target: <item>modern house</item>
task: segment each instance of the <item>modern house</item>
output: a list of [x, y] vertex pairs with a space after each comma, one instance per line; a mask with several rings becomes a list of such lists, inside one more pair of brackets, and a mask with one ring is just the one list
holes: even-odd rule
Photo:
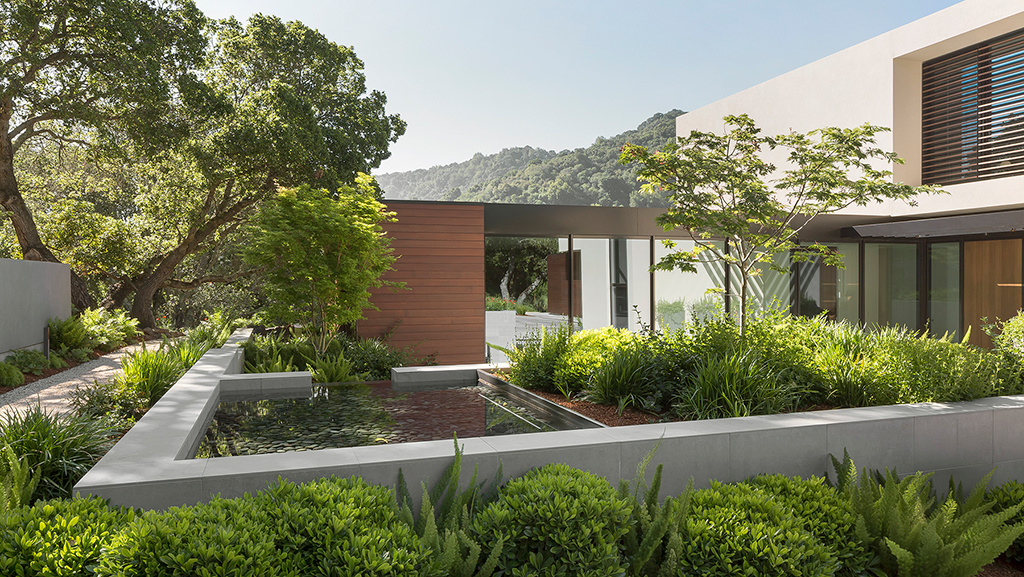
[[[804, 132], [827, 126], [853, 127], [868, 123], [893, 129], [878, 136], [879, 147], [896, 152], [906, 163], [889, 167], [897, 180], [913, 185], [938, 184], [949, 194], [920, 197], [916, 206], [900, 202], [862, 207], [816, 218], [801, 234], [801, 242], [822, 242], [843, 254], [844, 269], [812, 263], [790, 264], [788, 275], [766, 270], [752, 286], [755, 306], [782, 306], [797, 314], [814, 315], [824, 311], [832, 318], [871, 325], [898, 325], [963, 336], [969, 328], [971, 343], [990, 345], [981, 324], [1014, 316], [1024, 299], [1024, 4], [1002, 0], [968, 0], [676, 118], [680, 137], [693, 130], [723, 132], [725, 115], [747, 113], [766, 134]], [[650, 265], [666, 251], [657, 240], [672, 237], [688, 249], [683, 231], [664, 232], [653, 223], [659, 209], [394, 202], [388, 204], [400, 218], [388, 228], [401, 258], [391, 279], [405, 281], [410, 290], [374, 297], [381, 311], [370, 314], [358, 330], [367, 337], [394, 327], [393, 342], [435, 353], [442, 364], [483, 361], [483, 236], [559, 237], [559, 253], [549, 258], [549, 310], [579, 318], [584, 328], [615, 326], [636, 330], [643, 324], [668, 327], [713, 308], [735, 306], [738, 277], [719, 264], [706, 264], [699, 273], [649, 272]]]
[[961, 334], [971, 326], [971, 342], [988, 344], [979, 319], [1007, 319], [1022, 307], [1022, 248], [1024, 209], [1024, 4], [1002, 0], [968, 0], [679, 117], [676, 131], [681, 137], [693, 130], [722, 132], [724, 115], [747, 113], [767, 135], [802, 132], [826, 126], [855, 127], [865, 122], [893, 129], [879, 138], [879, 147], [896, 152], [906, 163], [890, 167], [896, 180], [913, 185], [938, 184], [949, 194], [920, 197], [917, 206], [897, 202], [853, 209], [822, 220], [800, 240], [827, 242], [845, 255], [846, 270], [802, 264], [781, 296], [798, 314], [828, 309], [834, 316], [866, 323], [895, 324]]

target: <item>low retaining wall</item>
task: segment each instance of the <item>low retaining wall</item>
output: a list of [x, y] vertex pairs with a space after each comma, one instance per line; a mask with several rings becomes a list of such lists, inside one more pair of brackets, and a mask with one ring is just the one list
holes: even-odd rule
[[[700, 488], [711, 480], [738, 481], [762, 472], [806, 476], [831, 472], [830, 453], [840, 457], [847, 448], [859, 468], [897, 468], [903, 474], [918, 470], [936, 472], [939, 487], [949, 476], [970, 486], [996, 466], [995, 483], [1024, 476], [1024, 395], [947, 404], [930, 403], [659, 424], [462, 439], [464, 484], [477, 467], [480, 480], [493, 478], [500, 463], [507, 480], [545, 463], [560, 462], [601, 475], [616, 485], [620, 479], [633, 479], [637, 463], [660, 442], [651, 467], [664, 463], [662, 495], [679, 494], [692, 477]], [[298, 483], [328, 476], [362, 476], [367, 482], [393, 486], [401, 468], [411, 488], [437, 480], [454, 455], [452, 441], [434, 441], [301, 452], [189, 460], [222, 391], [247, 389], [254, 396], [310, 387], [309, 373], [287, 373], [235, 376], [242, 368], [242, 350], [233, 346], [209, 351], [75, 487], [75, 491], [111, 499], [112, 504], [154, 509], [207, 501], [214, 495], [233, 497], [258, 491], [281, 477]], [[430, 367], [423, 371], [430, 381], [440, 378], [445, 367]], [[417, 369], [397, 370], [394, 378], [411, 380]], [[455, 370], [455, 378], [470, 371], [466, 365]]]
[[71, 313], [70, 270], [67, 264], [7, 259], [0, 259], [0, 361], [13, 350], [32, 347], [42, 348], [45, 328], [49, 318], [67, 318]]

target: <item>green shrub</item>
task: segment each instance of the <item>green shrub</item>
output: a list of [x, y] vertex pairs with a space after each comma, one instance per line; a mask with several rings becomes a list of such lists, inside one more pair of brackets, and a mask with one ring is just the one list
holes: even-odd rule
[[366, 381], [366, 374], [358, 374], [353, 372], [353, 364], [342, 356], [338, 355], [335, 359], [322, 358], [316, 359], [312, 365], [307, 365], [307, 369], [312, 375], [313, 381], [319, 383], [336, 383]]
[[840, 490], [846, 493], [858, 518], [856, 536], [863, 542], [869, 543], [881, 558], [881, 568], [889, 575], [898, 573], [902, 577], [966, 577], [974, 575], [1009, 547], [1024, 531], [1024, 524], [1006, 525], [1007, 521], [1019, 513], [1021, 504], [1011, 506], [997, 513], [990, 512], [996, 503], [984, 501], [985, 489], [991, 473], [980, 482], [965, 501], [959, 504], [952, 490], [941, 504], [936, 504], [930, 482], [931, 474], [916, 473], [901, 479], [888, 470], [883, 475], [870, 475], [865, 471], [858, 482], [855, 466], [847, 453], [842, 463], [833, 458]]
[[281, 567], [286, 561], [284, 553], [275, 550], [274, 533], [268, 530], [267, 513], [251, 498], [223, 500], [215, 499], [209, 503], [189, 507], [171, 508], [164, 512], [144, 511], [115, 534], [100, 559], [96, 571], [98, 575], [150, 577], [189, 575], [282, 575]]
[[550, 464], [508, 483], [500, 490], [498, 499], [482, 510], [473, 521], [473, 531], [478, 541], [490, 547], [495, 543], [504, 543], [498, 569], [512, 575], [620, 575], [625, 569], [620, 542], [629, 530], [628, 523], [631, 511], [628, 502], [619, 498], [608, 481], [562, 464]]
[[[1011, 480], [991, 490], [986, 496], [986, 500], [994, 503], [992, 512], [1001, 512], [1021, 505], [1024, 501], [1024, 484], [1017, 481]], [[1018, 537], [1005, 552], [1006, 557], [1018, 563], [1024, 563], [1024, 537]], [[1024, 522], [1024, 513], [1018, 509], [1017, 513], [1006, 521], [1015, 525]]]
[[84, 310], [79, 317], [88, 335], [87, 343], [104, 351], [112, 350], [132, 340], [141, 333], [137, 330], [138, 321], [128, 315], [126, 311], [119, 309], [112, 312], [102, 308]]
[[678, 575], [726, 576], [737, 575], [805, 575], [820, 576], [831, 575], [841, 567], [835, 554], [804, 526], [804, 522], [791, 509], [768, 493], [751, 484], [725, 485], [713, 482], [710, 488], [694, 492], [687, 501], [681, 501], [676, 517], [680, 519], [678, 539], [670, 539], [668, 558], [678, 564]]
[[99, 459], [109, 449], [108, 428], [105, 423], [87, 416], [63, 416], [45, 411], [38, 406], [21, 412], [15, 411], [8, 412], [0, 421], [0, 445], [9, 445], [20, 459], [26, 459], [30, 466], [41, 470], [41, 478], [34, 494], [33, 499], [43, 499], [70, 496], [73, 486]]
[[638, 348], [639, 337], [627, 330], [608, 327], [600, 329], [576, 331], [570, 336], [566, 350], [555, 363], [553, 381], [556, 388], [568, 396], [586, 389], [593, 375], [609, 358], [614, 351], [627, 347]]
[[616, 405], [621, 413], [625, 407], [636, 405], [647, 407], [655, 407], [655, 400], [651, 398], [650, 380], [651, 376], [651, 364], [645, 347], [639, 342], [621, 345], [609, 353], [606, 359], [595, 369], [590, 378], [586, 390], [588, 399], [596, 403]]
[[157, 350], [138, 350], [122, 358], [122, 370], [114, 376], [114, 382], [123, 395], [136, 397], [145, 407], [152, 407], [180, 377], [185, 371], [179, 356], [171, 349], [161, 348]]
[[68, 360], [73, 360], [79, 363], [83, 363], [91, 360], [92, 350], [88, 348], [80, 347], [82, 348], [66, 349], [62, 349], [57, 352], [65, 359]]
[[70, 392], [69, 403], [76, 414], [94, 418], [112, 418], [120, 420], [126, 419], [130, 421], [127, 425], [128, 429], [133, 422], [143, 414], [146, 408], [142, 400], [133, 390], [123, 389], [114, 381], [106, 382], [98, 382], [94, 381], [93, 384], [77, 388]]
[[996, 349], [1011, 358], [1019, 365], [1024, 364], [1024, 312], [1019, 311], [1015, 316], [997, 325], [994, 340]]
[[800, 403], [802, 390], [792, 383], [783, 381], [760, 356], [752, 352], [734, 352], [727, 355], [713, 355], [697, 359], [693, 373], [689, 375], [676, 395], [673, 407], [674, 412], [681, 417], [691, 419], [705, 419], [770, 414], [792, 410]]
[[555, 371], [561, 359], [570, 349], [570, 332], [568, 324], [554, 327], [549, 330], [545, 327], [522, 338], [517, 339], [512, 349], [498, 349], [506, 353], [510, 363], [509, 381], [518, 386], [556, 393], [558, 389], [554, 377]]
[[25, 374], [42, 375], [44, 371], [50, 367], [50, 363], [45, 354], [39, 350], [29, 349], [24, 349], [11, 352], [3, 361], [12, 365]]
[[72, 316], [65, 319], [53, 318], [48, 320], [49, 332], [49, 346], [51, 350], [67, 350], [81, 348], [86, 342], [88, 338], [88, 334], [83, 323], [77, 318]]
[[25, 380], [24, 375], [20, 369], [12, 364], [4, 362], [0, 362], [0, 387], [18, 387], [24, 384]]
[[390, 346], [385, 340], [373, 338], [369, 339], [354, 339], [340, 338], [335, 341], [340, 345], [339, 353], [352, 362], [354, 372], [365, 374], [367, 380], [391, 380], [391, 368], [407, 366], [414, 364], [437, 364], [424, 360], [416, 360], [413, 353], [407, 349], [396, 349]]
[[10, 511], [7, 515], [0, 515], [0, 574], [14, 577], [45, 576], [83, 576], [92, 575], [101, 555], [117, 532], [134, 518], [134, 512], [129, 508], [119, 509], [112, 508], [102, 499], [91, 497], [40, 501], [31, 507], [24, 507]]
[[485, 311], [504, 311], [508, 310], [515, 311], [517, 315], [524, 315], [528, 312], [535, 312], [537, 309], [526, 303], [520, 303], [513, 299], [506, 300], [496, 296], [487, 296], [485, 299]]
[[797, 520], [805, 531], [809, 532], [835, 556], [840, 565], [837, 575], [863, 575], [875, 562], [875, 556], [863, 542], [856, 538], [856, 516], [847, 497], [838, 490], [826, 484], [824, 478], [812, 477], [808, 479], [778, 475], [760, 475], [745, 483], [770, 495], [787, 510], [787, 514]]
[[99, 575], [139, 576], [188, 575], [431, 575], [431, 553], [421, 545], [412, 528], [398, 520], [396, 504], [389, 490], [378, 486], [369, 486], [359, 479], [328, 479], [301, 485], [281, 482], [256, 495], [237, 499], [215, 499], [207, 504], [170, 509], [163, 513], [145, 513], [128, 525], [114, 538], [97, 571]]

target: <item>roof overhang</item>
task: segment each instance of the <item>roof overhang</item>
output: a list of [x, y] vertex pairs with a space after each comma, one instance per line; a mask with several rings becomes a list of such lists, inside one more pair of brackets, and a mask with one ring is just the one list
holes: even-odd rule
[[951, 216], [903, 221], [854, 225], [844, 230], [844, 236], [858, 238], [924, 239], [929, 238], [974, 236], [1019, 232], [1024, 231], [1024, 209], [989, 213]]

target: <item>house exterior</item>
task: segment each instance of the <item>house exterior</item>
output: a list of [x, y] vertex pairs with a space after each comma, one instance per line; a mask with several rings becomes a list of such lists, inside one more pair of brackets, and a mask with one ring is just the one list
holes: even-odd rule
[[[804, 132], [827, 126], [854, 127], [866, 123], [892, 128], [877, 137], [879, 148], [895, 151], [906, 163], [888, 167], [900, 183], [940, 185], [948, 194], [919, 197], [916, 205], [895, 201], [817, 217], [802, 231], [800, 241], [825, 243], [843, 255], [843, 269], [814, 263], [791, 263], [785, 254], [775, 263], [791, 274], [765, 269], [750, 288], [753, 307], [779, 307], [801, 315], [819, 315], [868, 325], [898, 325], [968, 337], [973, 344], [991, 345], [981, 325], [1015, 315], [1024, 299], [1024, 3], [1001, 0], [968, 0], [676, 118], [680, 137], [692, 131], [723, 132], [725, 115], [747, 113], [766, 134]], [[443, 364], [480, 362], [484, 359], [483, 258], [484, 236], [559, 237], [559, 252], [548, 259], [549, 310], [575, 318], [581, 327], [673, 328], [685, 321], [737, 305], [738, 275], [720, 263], [705, 262], [696, 273], [650, 272], [649, 267], [668, 251], [659, 241], [672, 238], [684, 249], [693, 248], [684, 231], [663, 231], [653, 222], [660, 209], [508, 205], [391, 201], [388, 207], [398, 213], [398, 221], [387, 228], [401, 257], [389, 279], [407, 283], [408, 291], [381, 291], [373, 298], [381, 310], [370, 313], [358, 328], [363, 337], [390, 331], [394, 343], [409, 346]], [[784, 152], [766, 159], [783, 167]]]
[[[947, 332], [963, 335], [969, 326], [971, 343], [988, 345], [981, 319], [1007, 319], [1022, 307], [1022, 242], [1024, 226], [1024, 4], [1002, 0], [968, 0], [693, 111], [676, 119], [680, 137], [694, 131], [723, 132], [725, 115], [747, 113], [767, 135], [806, 131], [827, 126], [852, 127], [868, 123], [892, 128], [877, 139], [881, 149], [895, 151], [906, 163], [889, 167], [896, 180], [913, 185], [938, 184], [949, 194], [922, 196], [915, 207], [901, 201], [849, 209], [840, 214], [816, 219], [814, 229], [803, 233], [800, 241], [828, 243], [845, 255], [845, 270], [809, 264], [794, 268], [794, 278], [775, 294], [798, 314], [812, 314], [826, 309], [832, 317], [870, 324], [901, 324], [939, 334]], [[786, 161], [780, 156], [768, 159], [780, 166]]]

